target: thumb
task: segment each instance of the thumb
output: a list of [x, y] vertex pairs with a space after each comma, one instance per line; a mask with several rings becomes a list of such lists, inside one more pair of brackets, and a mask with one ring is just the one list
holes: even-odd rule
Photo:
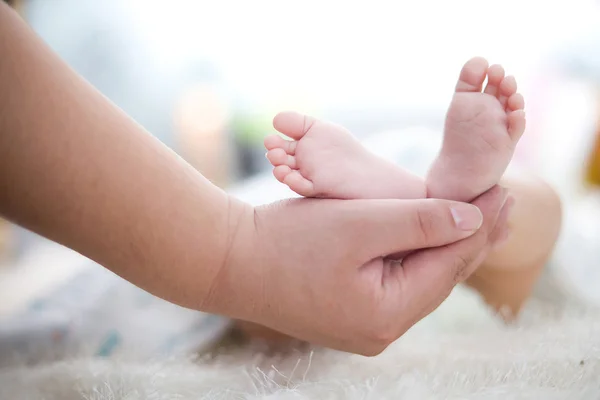
[[[481, 226], [483, 219], [481, 212], [476, 206], [470, 204], [452, 201], [436, 199], [419, 199], [415, 200], [355, 200], [349, 201], [352, 219], [358, 218], [355, 224], [349, 226], [348, 233], [355, 237], [368, 254], [363, 255], [369, 259], [401, 252], [425, 248], [441, 246], [452, 243], [473, 235]], [[361, 226], [357, 231], [356, 226]]]
[[397, 268], [395, 276], [403, 289], [403, 299], [407, 299], [416, 308], [420, 307], [427, 314], [435, 309], [449, 294], [455, 285], [470, 275], [477, 266], [482, 262], [489, 252], [489, 234], [493, 230], [498, 218], [506, 218], [501, 211], [503, 205], [506, 200], [506, 191], [497, 186], [475, 200], [484, 214], [484, 221], [482, 227], [473, 235], [467, 239], [447, 246], [422, 250], [407, 256], [401, 263], [401, 268]]

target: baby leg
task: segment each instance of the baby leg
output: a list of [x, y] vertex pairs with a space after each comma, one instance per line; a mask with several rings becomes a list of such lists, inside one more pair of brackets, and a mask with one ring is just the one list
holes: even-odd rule
[[509, 168], [500, 184], [508, 188], [515, 201], [509, 219], [510, 230], [508, 236], [487, 258], [481, 267], [465, 282], [480, 293], [486, 302], [499, 311], [508, 320], [514, 318], [530, 295], [546, 263], [551, 255], [559, 234], [562, 219], [561, 204], [558, 194], [546, 183], [538, 177]]

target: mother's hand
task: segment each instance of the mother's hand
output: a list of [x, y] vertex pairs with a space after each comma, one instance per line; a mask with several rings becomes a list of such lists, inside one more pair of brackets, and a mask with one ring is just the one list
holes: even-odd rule
[[[500, 237], [506, 218], [499, 213], [506, 199], [506, 191], [497, 187], [482, 196], [471, 205], [443, 200], [328, 200], [298, 199], [257, 208], [249, 221], [241, 226], [227, 263], [213, 283], [212, 296], [202, 305], [204, 309], [261, 324], [303, 340], [337, 349], [368, 355], [378, 354], [413, 325], [436, 308], [449, 294], [455, 285], [470, 275], [487, 253], [496, 237]], [[402, 263], [387, 260], [382, 256], [415, 249], [424, 249], [407, 256]]]

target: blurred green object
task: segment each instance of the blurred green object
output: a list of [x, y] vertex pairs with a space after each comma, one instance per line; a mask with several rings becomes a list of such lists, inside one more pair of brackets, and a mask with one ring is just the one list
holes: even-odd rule
[[239, 174], [238, 179], [244, 179], [265, 171], [269, 168], [269, 164], [265, 157], [265, 150], [263, 146], [263, 140], [265, 136], [273, 132], [272, 123], [272, 117], [266, 114], [248, 113], [237, 112], [233, 115], [230, 121], [230, 131], [233, 137], [235, 144]]
[[231, 123], [231, 128], [236, 141], [242, 145], [249, 146], [262, 146], [262, 143], [265, 136], [273, 131], [272, 124], [272, 118], [266, 115], [254, 114], [237, 114], [233, 116]]

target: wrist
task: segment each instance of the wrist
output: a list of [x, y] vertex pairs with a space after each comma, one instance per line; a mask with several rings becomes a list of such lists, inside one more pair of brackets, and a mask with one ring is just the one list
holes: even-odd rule
[[259, 263], [253, 262], [259, 252], [257, 248], [257, 241], [255, 225], [255, 207], [229, 195], [225, 232], [224, 248], [220, 249], [222, 255], [221, 260], [212, 277], [208, 280], [209, 284], [199, 308], [202, 311], [223, 315], [234, 318], [247, 318], [255, 307], [252, 287], [256, 287], [256, 280], [260, 275], [254, 267]]

